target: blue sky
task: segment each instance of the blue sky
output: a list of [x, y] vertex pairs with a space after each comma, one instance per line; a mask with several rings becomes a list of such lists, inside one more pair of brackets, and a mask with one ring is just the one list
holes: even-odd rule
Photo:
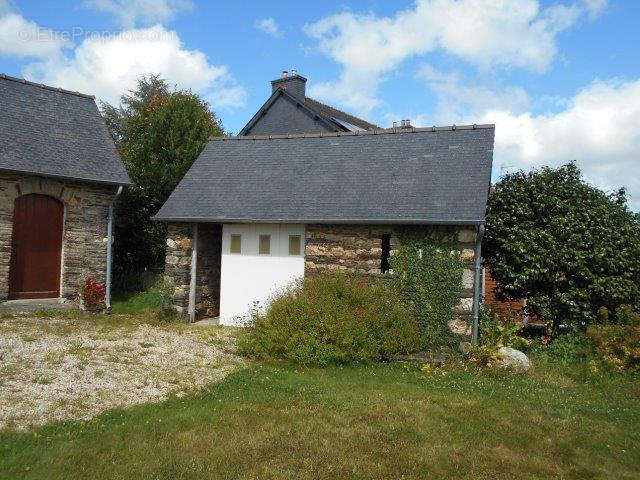
[[633, 207], [640, 209], [640, 69], [640, 28], [640, 2], [633, 0], [452, 0], [316, 2], [201, 2], [186, 0], [126, 0], [22, 1], [0, 0], [0, 72], [88, 93], [113, 102], [143, 73], [159, 73], [181, 88], [191, 88], [208, 100], [229, 131], [237, 133], [270, 94], [270, 82], [284, 69], [295, 68], [308, 78], [309, 95], [387, 127], [394, 120], [409, 118], [415, 126], [490, 122], [496, 124], [495, 176], [509, 170], [561, 164], [575, 158], [589, 181], [605, 189], [628, 186]]

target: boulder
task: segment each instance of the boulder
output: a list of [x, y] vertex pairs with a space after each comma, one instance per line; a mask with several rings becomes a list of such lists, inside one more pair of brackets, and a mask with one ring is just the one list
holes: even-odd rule
[[501, 357], [500, 366], [505, 369], [509, 368], [517, 372], [526, 372], [532, 368], [531, 362], [525, 353], [515, 349], [507, 347], [502, 347], [497, 351]]

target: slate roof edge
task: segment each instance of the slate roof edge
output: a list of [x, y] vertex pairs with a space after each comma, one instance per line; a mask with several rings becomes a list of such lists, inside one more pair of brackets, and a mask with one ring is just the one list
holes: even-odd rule
[[401, 127], [385, 129], [381, 129], [366, 131], [313, 133], [287, 134], [251, 135], [223, 136], [211, 137], [210, 140], [215, 141], [230, 141], [234, 140], [238, 141], [257, 140], [286, 139], [308, 138], [331, 137], [378, 135], [430, 132], [465, 130], [488, 129], [495, 129], [495, 124], [475, 124], [471, 125], [455, 125], [443, 126], [421, 127]]
[[23, 170], [0, 167], [0, 172], [3, 172], [16, 174], [29, 175], [62, 180], [71, 181], [76, 181], [106, 185], [121, 185], [126, 186], [133, 185], [127, 174], [127, 181], [121, 181], [101, 180], [93, 178], [65, 175], [59, 175], [55, 174], [38, 172], [33, 170]]
[[[317, 108], [313, 103], [314, 103], [320, 106], [320, 108], [324, 108], [330, 111], [334, 115], [338, 117], [342, 116], [344, 121], [348, 122], [365, 130], [374, 130], [383, 128], [377, 125], [356, 116], [343, 111], [332, 106], [324, 103], [311, 97], [305, 96], [305, 101], [309, 101], [313, 104], [311, 105], [306, 104], [311, 108]], [[362, 125], [357, 125], [358, 122]]]
[[283, 96], [288, 97], [288, 99], [308, 111], [308, 113], [322, 121], [330, 128], [343, 128], [308, 105], [303, 99], [298, 97], [279, 87], [271, 95], [252, 117], [249, 121], [239, 132], [237, 136], [246, 136], [245, 132], [251, 129], [275, 102], [278, 97]]
[[341, 218], [341, 219], [288, 218], [276, 219], [236, 218], [196, 217], [164, 217], [157, 215], [151, 217], [153, 221], [171, 222], [208, 223], [276, 223], [319, 224], [373, 224], [384, 225], [391, 224], [414, 225], [418, 224], [423, 225], [476, 225], [483, 224], [486, 220], [460, 219], [365, 219], [360, 218], [348, 219]]
[[73, 91], [47, 85], [26, 80], [26, 79], [15, 77], [0, 73], [0, 79], [11, 81], [28, 85], [42, 88], [48, 90], [60, 93], [68, 94], [84, 98], [90, 99], [95, 101], [95, 96], [81, 93], [76, 91]]

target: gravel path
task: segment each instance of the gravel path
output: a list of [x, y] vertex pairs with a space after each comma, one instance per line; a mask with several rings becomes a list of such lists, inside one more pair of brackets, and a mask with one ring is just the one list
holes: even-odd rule
[[0, 319], [0, 428], [22, 429], [64, 419], [88, 419], [108, 409], [164, 400], [169, 394], [184, 395], [222, 378], [242, 362], [233, 352], [233, 337], [230, 330], [221, 328], [207, 328], [183, 325], [154, 326], [115, 319], [95, 321], [90, 318], [45, 318], [16, 317]]

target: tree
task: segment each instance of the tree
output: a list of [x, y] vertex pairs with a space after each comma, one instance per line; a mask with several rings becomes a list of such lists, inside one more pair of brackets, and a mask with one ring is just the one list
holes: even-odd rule
[[628, 209], [625, 189], [608, 194], [586, 183], [581, 177], [580, 170], [573, 162], [556, 169], [546, 167], [537, 171], [508, 174], [498, 182], [489, 197], [487, 212], [487, 227], [485, 239], [485, 260], [498, 286], [498, 296], [509, 299], [527, 298], [527, 311], [553, 322], [555, 328], [564, 323], [581, 328], [598, 320], [602, 307], [613, 313], [619, 306], [626, 305], [636, 308], [640, 305], [640, 228], [637, 215]]
[[125, 278], [131, 274], [135, 277], [144, 271], [161, 268], [164, 262], [166, 231], [166, 225], [151, 220], [174, 189], [206, 145], [211, 136], [223, 135], [224, 131], [220, 121], [204, 101], [190, 91], [170, 89], [166, 81], [156, 76], [139, 78], [137, 89], [121, 97], [121, 106], [116, 107], [105, 103], [101, 103], [101, 112], [133, 183], [131, 187], [126, 188], [118, 199], [116, 206], [114, 253], [114, 274], [116, 286], [123, 287]]

